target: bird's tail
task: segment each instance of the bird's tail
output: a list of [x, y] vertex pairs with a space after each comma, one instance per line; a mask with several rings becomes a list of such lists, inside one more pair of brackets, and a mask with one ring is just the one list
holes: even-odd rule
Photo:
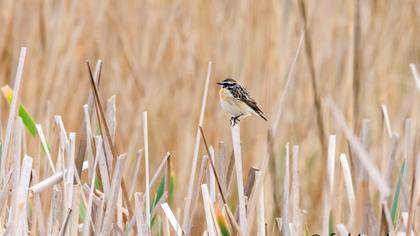
[[264, 114], [260, 111], [256, 113], [259, 115], [257, 116], [259, 116], [267, 122], [268, 121]]

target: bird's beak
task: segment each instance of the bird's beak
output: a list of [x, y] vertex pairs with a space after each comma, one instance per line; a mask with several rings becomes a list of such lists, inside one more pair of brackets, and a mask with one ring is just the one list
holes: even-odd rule
[[223, 83], [219, 82], [216, 83], [219, 85], [223, 85]]

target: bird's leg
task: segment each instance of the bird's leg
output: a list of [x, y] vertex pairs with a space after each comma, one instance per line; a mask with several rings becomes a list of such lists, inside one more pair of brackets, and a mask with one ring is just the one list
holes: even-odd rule
[[239, 123], [240, 120], [239, 119], [240, 115], [232, 117], [231, 116], [230, 122], [232, 127], [238, 123]]

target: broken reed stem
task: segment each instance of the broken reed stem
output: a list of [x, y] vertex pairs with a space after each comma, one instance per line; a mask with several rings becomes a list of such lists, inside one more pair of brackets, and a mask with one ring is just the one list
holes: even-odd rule
[[[88, 71], [92, 89], [93, 89], [96, 108], [98, 114], [100, 113], [100, 115], [98, 115], [98, 120], [100, 127], [102, 127], [100, 123], [103, 123], [105, 130], [106, 135], [113, 157], [113, 158], [117, 157], [116, 151], [112, 142], [111, 136], [110, 133], [106, 120], [102, 106], [100, 101], [99, 96], [95, 82], [93, 77], [91, 68], [89, 62], [87, 62]], [[133, 215], [132, 210], [131, 203], [128, 196], [127, 188], [123, 177], [122, 182], [121, 190], [122, 188], [123, 197], [129, 211], [129, 215]], [[99, 78], [100, 76], [100, 71], [102, 70], [99, 70]], [[103, 133], [101, 130], [101, 134], [103, 137]], [[101, 122], [101, 117], [103, 121], [104, 122]]]
[[[278, 129], [278, 125], [281, 117], [286, 96], [289, 90], [289, 84], [290, 84], [294, 74], [295, 69], [300, 53], [302, 46], [304, 42], [304, 36], [306, 32], [302, 31], [295, 55], [290, 66], [287, 77], [287, 80], [281, 96], [276, 104], [278, 104], [276, 115], [274, 116], [273, 123], [270, 124], [270, 128], [267, 136], [268, 150], [268, 161], [274, 162], [275, 154], [275, 146], [274, 139]], [[276, 193], [278, 192], [276, 187], [274, 189], [273, 197], [275, 202], [274, 210], [275, 214], [280, 213], [280, 204], [277, 204], [277, 198]], [[272, 182], [275, 183], [276, 181], [274, 176], [276, 172], [274, 163], [272, 163], [271, 168], [271, 172]], [[263, 176], [265, 173], [263, 171]], [[229, 184], [229, 182], [226, 183]]]
[[32, 157], [25, 155], [22, 161], [22, 165], [19, 183], [18, 189], [17, 202], [17, 209], [14, 209], [17, 211], [18, 221], [15, 229], [16, 235], [28, 235], [28, 224], [27, 220], [28, 206], [28, 192], [31, 175], [33, 161]]
[[332, 112], [333, 116], [337, 122], [341, 127], [345, 135], [353, 149], [356, 155], [355, 155], [361, 163], [361, 167], [365, 169], [367, 173], [371, 177], [373, 182], [384, 197], [388, 196], [390, 193], [390, 189], [387, 184], [383, 179], [379, 171], [376, 167], [372, 162], [369, 154], [353, 133], [349, 128], [346, 123], [343, 116], [338, 109], [334, 103], [330, 98], [327, 98], [326, 103]]
[[292, 218], [293, 223], [294, 227], [294, 232], [298, 235], [302, 235], [301, 224], [300, 202], [300, 195], [299, 191], [300, 189], [299, 168], [299, 146], [297, 145], [293, 145], [292, 156], [293, 160], [292, 179], [291, 194]]
[[185, 234], [181, 227], [176, 219], [176, 218], [168, 204], [168, 203], [164, 202], [166, 203], [162, 203], [161, 206], [165, 214], [165, 215], [168, 219], [170, 223], [174, 229], [176, 233], [177, 236], [180, 236], [185, 235]]
[[143, 122], [144, 145], [145, 161], [145, 191], [146, 211], [146, 223], [148, 228], [148, 232], [150, 236], [150, 234], [150, 206], [150, 195], [149, 174], [149, 158], [148, 137], [148, 127], [147, 112], [143, 112], [142, 114]]
[[109, 195], [107, 196], [106, 201], [106, 209], [104, 217], [101, 231], [100, 235], [110, 235], [112, 229], [115, 212], [116, 204], [115, 205], [120, 189], [121, 183], [124, 166], [126, 159], [127, 156], [128, 155], [124, 154], [117, 158], [117, 161], [114, 170], [112, 182]]
[[347, 198], [349, 203], [350, 214], [348, 220], [349, 218], [349, 223], [347, 224], [351, 226], [354, 221], [354, 212], [356, 200], [355, 199], [355, 194], [354, 192], [352, 178], [350, 168], [347, 159], [346, 155], [343, 153], [341, 154], [340, 155], [340, 161], [342, 169], [343, 175], [346, 191]]
[[131, 177], [132, 183], [130, 188], [129, 197], [131, 199], [135, 191], [135, 189], [137, 182], [137, 178], [140, 168], [141, 164], [141, 160], [143, 156], [143, 149], [139, 149], [137, 153], [134, 167], [133, 172]]
[[[258, 198], [257, 217], [257, 231], [259, 236], [264, 236], [265, 234], [265, 215], [264, 206], [265, 208], [264, 201], [264, 193], [263, 186], [261, 186], [261, 191], [258, 192]], [[262, 177], [261, 174], [261, 172], [259, 170], [255, 172], [255, 176], [256, 182], [260, 182]]]
[[[46, 189], [55, 185], [56, 184], [60, 183], [62, 181], [63, 177], [67, 172], [67, 169], [64, 170], [46, 178], [31, 186], [29, 190], [33, 192], [34, 193], [38, 193], [42, 192]], [[86, 161], [83, 163], [82, 170], [86, 170], [89, 166], [87, 161]]]
[[[199, 127], [197, 127], [196, 137], [195, 142], [191, 170], [189, 179], [187, 195], [185, 200], [185, 204], [183, 213], [183, 217], [182, 224], [185, 231], [189, 232], [188, 226], [189, 222], [188, 221], [191, 208], [193, 193], [194, 184], [195, 180], [197, 164], [199, 151], [200, 137], [201, 139]], [[209, 83], [211, 74], [212, 62], [210, 61], [208, 65], [207, 75], [206, 77], [204, 89], [201, 106], [199, 122], [198, 126], [202, 128], [204, 121], [204, 114], [206, 105]]]
[[203, 201], [205, 215], [207, 226], [207, 231], [209, 236], [216, 236], [215, 224], [214, 224], [212, 215], [211, 210], [212, 206], [208, 189], [206, 184], [202, 184], [201, 186]]
[[235, 161], [235, 169], [237, 181], [237, 186], [239, 202], [239, 224], [241, 229], [244, 234], [247, 234], [247, 224], [246, 205], [246, 201], [244, 193], [243, 177], [242, 166], [241, 150], [240, 141], [240, 128], [239, 124], [232, 126], [231, 128], [233, 145]]
[[324, 207], [323, 218], [322, 223], [323, 221], [322, 235], [327, 235], [329, 230], [329, 225], [332, 202], [333, 201], [334, 181], [335, 158], [336, 140], [336, 136], [334, 135], [330, 135], [329, 138], [328, 148], [327, 167], [327, 174], [328, 178], [324, 185]]
[[199, 191], [199, 187], [203, 181], [205, 173], [206, 173], [207, 169], [207, 164], [208, 160], [207, 158], [203, 158], [201, 164], [198, 179], [197, 188], [194, 189], [194, 191], [192, 201], [192, 210], [190, 215], [188, 219], [187, 220], [187, 227], [188, 231], [186, 231], [186, 234], [189, 235], [190, 233], [191, 227], [190, 227], [193, 223], [193, 216], [194, 216], [197, 209], [198, 197]]
[[46, 153], [49, 165], [54, 174], [56, 173], [55, 169], [50, 153], [45, 137], [41, 126], [40, 124], [36, 124], [36, 129], [41, 142], [41, 144], [45, 153]]
[[301, 14], [304, 31], [304, 35], [307, 60], [309, 65], [309, 69], [313, 93], [314, 105], [316, 109], [316, 113], [319, 136], [320, 141], [321, 145], [321, 152], [322, 150], [321, 156], [324, 156], [326, 147], [325, 142], [325, 127], [322, 115], [321, 99], [319, 89], [317, 83], [313, 54], [312, 47], [310, 30], [308, 25], [307, 18], [306, 6], [305, 5], [304, 0], [298, 0], [299, 8]]
[[6, 161], [8, 158], [8, 153], [9, 145], [11, 137], [12, 130], [14, 126], [15, 115], [16, 115], [18, 105], [18, 101], [23, 72], [25, 61], [26, 56], [27, 48], [23, 47], [20, 50], [20, 54], [17, 69], [13, 91], [12, 101], [10, 107], [6, 130], [5, 138], [4, 143], [2, 146], [1, 160], [0, 167], [0, 174], [3, 175], [6, 173]]
[[[90, 124], [86, 122], [83, 122], [83, 124], [81, 130], [80, 130], [78, 150], [76, 158], [76, 168], [79, 175], [80, 176], [81, 176], [83, 161], [84, 163], [84, 159], [86, 152], [88, 135], [87, 130], [87, 126]], [[102, 60], [98, 60], [95, 68], [94, 81], [95, 85], [99, 88], [100, 79], [100, 75], [102, 64]], [[92, 89], [89, 94], [87, 103], [88, 115], [88, 121], [90, 122], [91, 118], [92, 118], [94, 101], [93, 98]]]
[[285, 163], [285, 168], [283, 186], [283, 204], [282, 223], [284, 227], [283, 228], [283, 236], [287, 236], [290, 235], [289, 228], [289, 223], [288, 219], [289, 215], [288, 213], [289, 201], [289, 144], [287, 143], [285, 147], [286, 148]]
[[[211, 168], [215, 177], [218, 188], [222, 198], [224, 204], [226, 204], [226, 199], [222, 188], [219, 179], [220, 181], [220, 179], [216, 171], [215, 165], [214, 164], [214, 160], [210, 158], [208, 158], [211, 166]], [[201, 126], [199, 126], [199, 128], [201, 135], [203, 139], [208, 156], [211, 157], [211, 154], [208, 146], [207, 143], [206, 139], [204, 135], [204, 132]]]
[[153, 189], [154, 184], [157, 180], [164, 167], [166, 166], [168, 161], [170, 157], [171, 156], [169, 152], [167, 152], [161, 162], [151, 180], [149, 185], [151, 189], [152, 187]]

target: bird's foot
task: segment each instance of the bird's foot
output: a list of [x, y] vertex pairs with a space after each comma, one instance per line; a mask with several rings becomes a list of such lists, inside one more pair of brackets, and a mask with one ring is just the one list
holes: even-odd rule
[[236, 117], [231, 117], [230, 121], [231, 125], [231, 127], [232, 127], [239, 123], [240, 120], [239, 119], [240, 116], [234, 116]]

